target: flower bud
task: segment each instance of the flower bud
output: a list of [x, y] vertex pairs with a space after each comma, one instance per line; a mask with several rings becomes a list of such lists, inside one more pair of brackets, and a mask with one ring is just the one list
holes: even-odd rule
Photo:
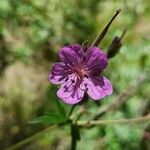
[[115, 56], [119, 51], [122, 45], [121, 40], [120, 38], [116, 36], [113, 40], [108, 50], [108, 53], [107, 54], [108, 58], [111, 58]]
[[121, 37], [116, 36], [113, 40], [111, 44], [108, 49], [108, 53], [107, 54], [108, 58], [111, 58], [115, 56], [119, 51], [122, 45], [122, 39], [125, 34], [126, 30], [127, 29], [125, 29], [122, 34]]

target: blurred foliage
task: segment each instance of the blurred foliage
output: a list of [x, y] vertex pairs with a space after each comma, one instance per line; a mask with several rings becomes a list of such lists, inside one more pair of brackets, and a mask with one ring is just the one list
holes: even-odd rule
[[[100, 46], [106, 52], [112, 40], [116, 35], [120, 36], [125, 27], [128, 29], [123, 41], [124, 44], [120, 52], [115, 58], [111, 59], [108, 67], [104, 74], [112, 81], [114, 89], [113, 95], [105, 98], [100, 102], [100, 105], [107, 105], [116, 99], [117, 95], [123, 91], [130, 83], [135, 81], [137, 77], [145, 72], [149, 78], [150, 58], [150, 21], [150, 9], [149, 0], [113, 0], [48, 0], [0, 0], [0, 7], [0, 86], [0, 141], [1, 149], [5, 149], [10, 146], [39, 131], [48, 125], [31, 125], [28, 122], [44, 114], [55, 113], [59, 113], [60, 107], [66, 109], [61, 111], [68, 112], [70, 106], [62, 103], [55, 95], [57, 88], [48, 82], [48, 76], [51, 63], [58, 61], [58, 50], [64, 45], [72, 43], [83, 43], [86, 39], [91, 43], [99, 32], [105, 25], [116, 9], [121, 8], [123, 11], [120, 16], [116, 19], [108, 33]], [[81, 140], [78, 145], [78, 149], [90, 149], [127, 150], [149, 149], [149, 141], [150, 129], [145, 125], [137, 125], [133, 126], [127, 125], [122, 126], [118, 125], [102, 126], [88, 130], [83, 130], [81, 134]], [[114, 112], [110, 112], [102, 117], [105, 119], [119, 119], [140, 116], [149, 112], [150, 94], [150, 80], [148, 77], [129, 98], [129, 100], [118, 110]], [[35, 149], [39, 150], [44, 149], [65, 149], [69, 148], [70, 138], [69, 128], [65, 127], [61, 127], [46, 134], [37, 140], [23, 146], [21, 149]], [[98, 108], [91, 100], [85, 105], [89, 114], [96, 112]], [[84, 115], [83, 118], [86, 119], [91, 115]]]

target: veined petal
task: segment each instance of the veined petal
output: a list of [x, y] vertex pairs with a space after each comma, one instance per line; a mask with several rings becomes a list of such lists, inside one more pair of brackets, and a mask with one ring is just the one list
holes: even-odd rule
[[50, 82], [54, 84], [60, 84], [64, 83], [67, 78], [67, 77], [70, 73], [69, 68], [67, 68], [65, 64], [61, 62], [59, 63], [53, 64], [52, 68], [52, 72], [50, 73], [49, 78]]
[[99, 76], [100, 77], [95, 77], [87, 79], [85, 79], [85, 81], [87, 85], [87, 92], [90, 97], [95, 100], [99, 100], [101, 99], [107, 95], [111, 95], [113, 90], [112, 87], [112, 86], [110, 82], [107, 78]]
[[103, 79], [104, 85], [102, 86], [103, 92], [104, 90], [105, 95], [111, 95], [113, 92], [113, 88], [111, 83], [106, 77], [102, 77]]
[[103, 70], [106, 68], [108, 61], [107, 56], [102, 50], [98, 48], [93, 46], [94, 47], [90, 47], [85, 55], [87, 63], [87, 67], [91, 73], [92, 74], [94, 74]]
[[80, 87], [84, 87], [82, 85], [82, 81], [76, 78], [77, 79], [75, 79], [71, 77], [65, 84], [63, 84], [57, 92], [57, 96], [61, 99], [66, 103], [68, 104], [72, 104], [72, 105], [77, 103], [81, 101], [84, 96], [85, 90]]
[[76, 64], [80, 62], [83, 58], [84, 53], [82, 48], [81, 46], [77, 44], [73, 44], [73, 45], [63, 47], [60, 51], [59, 53], [61, 60], [67, 64], [71, 65], [69, 66], [74, 66], [74, 64]]

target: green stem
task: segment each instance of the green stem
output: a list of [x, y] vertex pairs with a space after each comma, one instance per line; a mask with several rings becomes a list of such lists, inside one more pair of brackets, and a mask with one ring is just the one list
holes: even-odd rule
[[89, 127], [95, 125], [93, 126], [98, 125], [106, 125], [111, 124], [109, 125], [116, 124], [124, 124], [139, 123], [144, 123], [150, 121], [150, 113], [149, 115], [142, 117], [135, 118], [129, 119], [112, 120], [98, 120], [84, 121], [78, 121], [77, 120], [76, 125], [84, 127]]
[[77, 142], [77, 140], [72, 137], [71, 140], [71, 150], [76, 150]]
[[38, 133], [31, 136], [23, 140], [12, 146], [9, 146], [11, 147], [4, 149], [7, 150], [15, 150], [20, 148], [24, 145], [38, 138], [39, 138], [44, 134], [55, 128], [56, 126], [55, 125], [50, 127], [49, 127], [39, 132]]
[[[74, 135], [74, 127], [71, 123], [70, 130], [71, 128], [71, 150], [76, 150], [77, 141]], [[76, 105], [73, 105], [70, 110], [68, 114], [68, 119], [69, 119], [73, 112], [73, 110], [74, 110]]]
[[76, 150], [77, 145], [77, 141], [80, 140], [80, 131], [79, 126], [78, 126], [74, 124], [72, 124], [70, 130], [71, 128], [71, 150]]
[[76, 105], [73, 105], [70, 110], [68, 114], [68, 118], [71, 116], [74, 110]]

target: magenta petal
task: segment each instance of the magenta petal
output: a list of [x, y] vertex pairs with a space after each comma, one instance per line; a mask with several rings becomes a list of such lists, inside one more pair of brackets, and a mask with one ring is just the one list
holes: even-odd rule
[[81, 82], [77, 80], [73, 83], [71, 78], [64, 84], [63, 84], [57, 92], [57, 96], [65, 102], [65, 103], [70, 104], [72, 105], [77, 103], [81, 101], [83, 99], [84, 95], [84, 92], [86, 92], [82, 89], [81, 88], [82, 83]]
[[84, 52], [82, 48], [79, 44], [73, 44], [67, 47], [71, 48], [74, 52], [75, 52], [78, 57], [82, 58], [84, 54]]
[[67, 75], [68, 76], [70, 72], [69, 72], [68, 68], [66, 68], [65, 64], [61, 62], [59, 63], [53, 64], [52, 69], [52, 73], [50, 73], [49, 78], [50, 82], [54, 84], [60, 84], [65, 82], [65, 79], [67, 79]]
[[103, 77], [104, 85], [103, 87], [102, 85], [103, 92], [104, 90], [105, 95], [111, 95], [113, 92], [113, 88], [111, 83], [107, 78]]
[[105, 69], [107, 65], [108, 61], [107, 56], [102, 50], [98, 48], [93, 46], [94, 47], [90, 47], [87, 52], [86, 55], [87, 65], [88, 69], [92, 72], [90, 73], [93, 74], [101, 71]]
[[66, 62], [64, 63], [71, 65], [69, 66], [73, 66], [73, 65], [78, 63], [82, 60], [83, 56], [84, 55], [83, 50], [81, 46], [77, 44], [75, 44], [68, 46], [64, 47], [61, 49], [59, 55], [60, 53], [60, 58], [61, 58], [63, 62]]
[[86, 84], [87, 84], [87, 88], [88, 88], [87, 92], [90, 97], [95, 100], [99, 100], [106, 96], [107, 95], [111, 95], [112, 93], [112, 86], [109, 80], [104, 77], [93, 77], [92, 79], [90, 78], [85, 80]]

